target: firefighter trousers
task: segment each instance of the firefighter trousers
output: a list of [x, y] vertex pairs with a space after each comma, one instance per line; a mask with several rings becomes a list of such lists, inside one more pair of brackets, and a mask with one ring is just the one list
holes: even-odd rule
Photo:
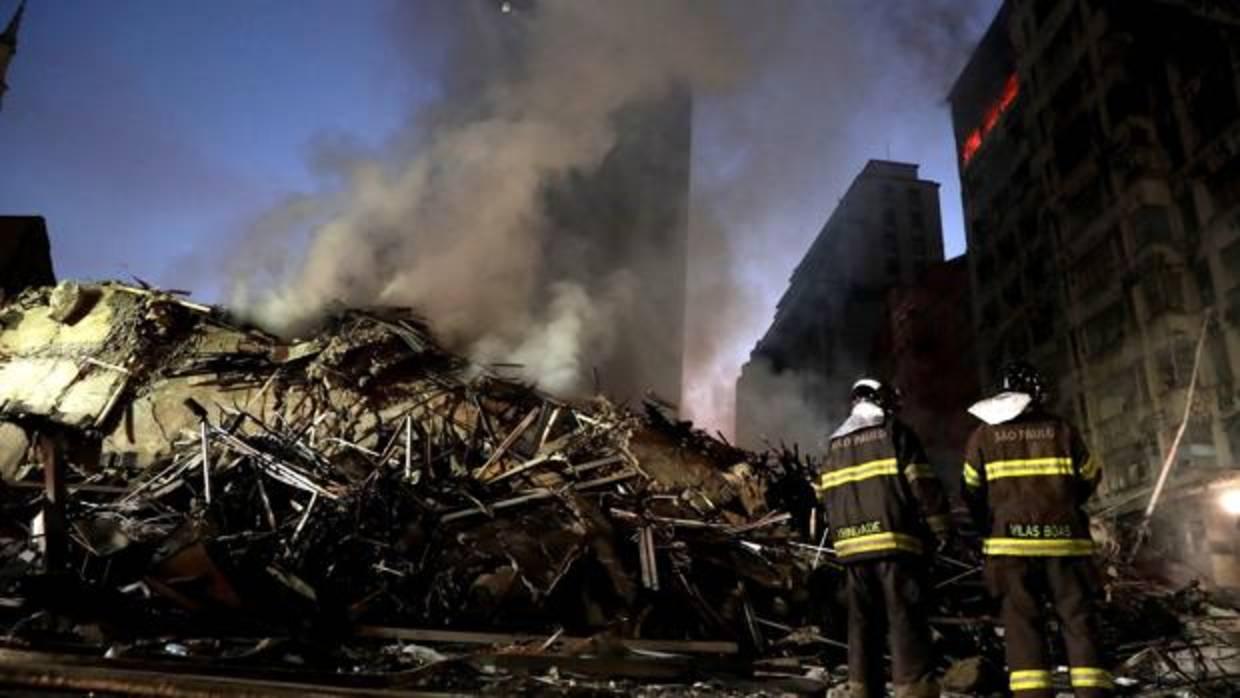
[[1095, 600], [1099, 586], [1094, 560], [1089, 557], [1023, 557], [993, 556], [986, 560], [987, 585], [1000, 604], [1000, 617], [1005, 630], [1006, 656], [1012, 693], [1017, 698], [1053, 698], [1052, 674], [1043, 609], [1048, 602], [1058, 617], [1070, 670], [1071, 683], [1076, 696], [1089, 698], [1111, 695], [1114, 683], [1102, 655], [1096, 623]]
[[889, 636], [892, 661], [892, 676], [896, 698], [936, 698], [939, 694], [938, 684], [933, 675], [934, 669], [931, 638], [924, 589], [924, 561], [910, 556], [864, 561], [847, 566], [847, 591], [849, 611], [849, 685], [852, 698], [880, 698], [885, 695], [884, 657]]

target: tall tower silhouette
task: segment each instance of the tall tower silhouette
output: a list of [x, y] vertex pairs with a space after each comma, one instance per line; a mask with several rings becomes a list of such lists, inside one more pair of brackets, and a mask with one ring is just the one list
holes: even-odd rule
[[0, 109], [2, 109], [4, 95], [8, 88], [6, 80], [7, 71], [12, 59], [16, 52], [19, 27], [25, 10], [25, 0], [22, 0], [3, 33], [0, 37]]

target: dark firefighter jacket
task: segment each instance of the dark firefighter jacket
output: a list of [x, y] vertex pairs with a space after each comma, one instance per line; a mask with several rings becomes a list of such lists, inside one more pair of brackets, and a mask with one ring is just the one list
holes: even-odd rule
[[969, 438], [963, 472], [963, 492], [984, 536], [983, 553], [993, 556], [1085, 556], [1095, 552], [1089, 530], [1089, 519], [1083, 507], [1101, 479], [1100, 466], [1091, 457], [1077, 432], [1065, 420], [1035, 409], [1003, 424], [979, 426]]
[[929, 464], [919, 440], [912, 431], [898, 421], [888, 420], [885, 424], [869, 427], [832, 439], [816, 488], [823, 501], [835, 550], [841, 561], [851, 562], [892, 556], [901, 553], [921, 554], [929, 534], [943, 535], [949, 527], [949, 507], [940, 483]]

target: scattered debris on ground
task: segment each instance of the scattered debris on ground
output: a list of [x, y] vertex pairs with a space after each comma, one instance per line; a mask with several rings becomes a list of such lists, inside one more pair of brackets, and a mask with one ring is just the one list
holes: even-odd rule
[[[691, 428], [652, 403], [638, 413], [603, 400], [571, 405], [446, 352], [411, 312], [344, 310], [313, 337], [285, 342], [175, 294], [130, 285], [68, 283], [25, 292], [0, 308], [0, 609], [7, 649], [0, 650], [0, 681], [106, 691], [83, 666], [133, 672], [127, 691], [156, 673], [170, 683], [249, 681], [388, 691], [553, 691], [611, 695], [772, 695], [821, 692], [841, 682], [843, 616], [838, 600], [839, 568], [815, 536], [806, 460], [795, 453], [749, 454]], [[1107, 630], [1130, 690], [1212, 696], [1240, 674], [1235, 655], [1240, 625], [1235, 605], [1197, 588], [1166, 591], [1118, 564], [1108, 566]], [[934, 567], [938, 638], [950, 688], [969, 695], [1003, 692], [1001, 649], [975, 560], [965, 553], [941, 557]], [[59, 684], [33, 679], [60, 665]]]

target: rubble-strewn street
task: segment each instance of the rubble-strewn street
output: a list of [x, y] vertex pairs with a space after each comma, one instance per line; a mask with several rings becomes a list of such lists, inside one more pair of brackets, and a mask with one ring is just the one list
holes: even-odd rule
[[[393, 311], [343, 311], [316, 336], [287, 343], [231, 320], [221, 311], [143, 287], [65, 283], [23, 293], [0, 312], [0, 409], [3, 413], [3, 612], [6, 648], [0, 653], [0, 680], [19, 684], [141, 693], [156, 674], [174, 696], [227, 691], [400, 691], [552, 690], [593, 694], [700, 695], [819, 693], [839, 680], [844, 633], [831, 552], [810, 536], [812, 500], [802, 459], [791, 453], [749, 454], [669, 419], [654, 405], [637, 414], [598, 399], [585, 406], [560, 402], [443, 351], [414, 315]], [[1228, 695], [1229, 677], [1240, 676], [1233, 649], [1240, 626], [1234, 605], [1198, 589], [1165, 589], [1114, 563], [1107, 568], [1108, 634], [1127, 687], [1149, 695]], [[974, 563], [953, 551], [937, 563], [938, 643], [954, 690], [978, 695], [1003, 687], [1001, 651]]]

